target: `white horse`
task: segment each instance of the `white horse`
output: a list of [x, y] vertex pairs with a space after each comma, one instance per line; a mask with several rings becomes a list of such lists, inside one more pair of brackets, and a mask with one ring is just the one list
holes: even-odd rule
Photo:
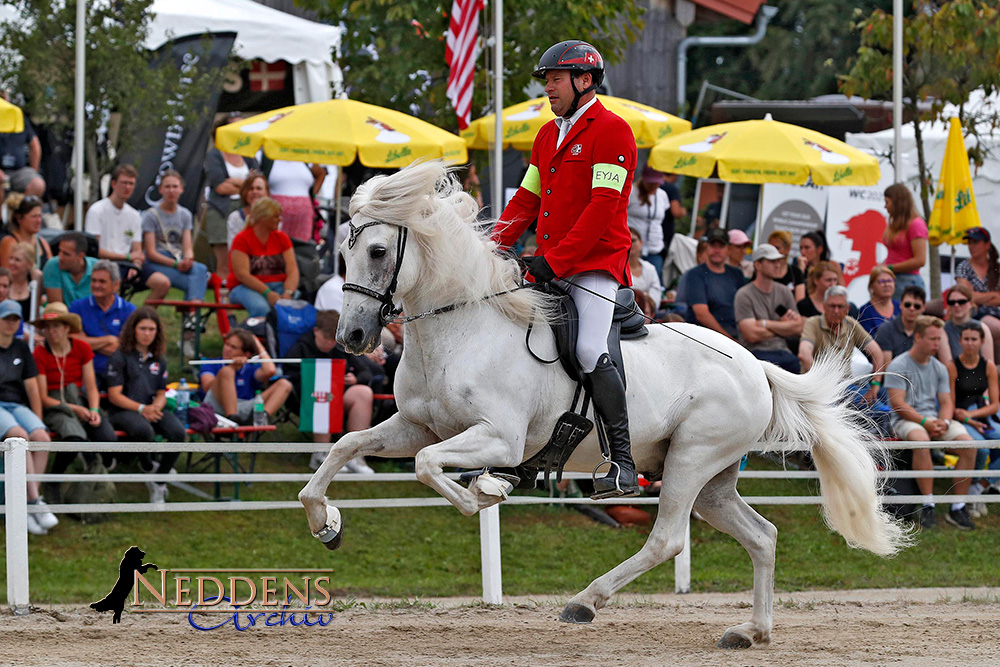
[[[510, 487], [494, 476], [482, 475], [466, 489], [443, 474], [446, 467], [516, 466], [539, 451], [548, 441], [557, 417], [570, 406], [575, 386], [559, 364], [541, 365], [525, 347], [526, 326], [534, 318], [533, 350], [550, 359], [555, 347], [545, 321], [552, 305], [536, 290], [509, 291], [519, 283], [518, 264], [501, 256], [476, 223], [476, 205], [439, 163], [422, 163], [366, 182], [351, 199], [351, 236], [342, 246], [349, 282], [362, 287], [346, 291], [336, 338], [353, 354], [374, 350], [394, 299], [411, 316], [458, 306], [405, 324], [405, 348], [393, 388], [399, 413], [373, 428], [343, 436], [300, 494], [312, 532], [331, 548], [338, 547], [344, 530], [340, 514], [323, 495], [337, 472], [356, 456], [415, 457], [416, 476], [468, 516], [505, 499]], [[842, 400], [846, 371], [841, 361], [821, 358], [807, 375], [794, 375], [758, 360], [735, 342], [703, 327], [650, 325], [648, 337], [621, 343], [627, 374], [632, 450], [638, 471], [663, 478], [657, 519], [642, 550], [593, 582], [566, 605], [561, 620], [589, 623], [614, 593], [646, 571], [680, 553], [692, 508], [716, 528], [735, 537], [749, 553], [754, 567], [753, 613], [750, 621], [727, 629], [718, 645], [743, 648], [770, 641], [776, 528], [743, 501], [736, 490], [739, 462], [746, 452], [807, 442], [820, 475], [826, 521], [852, 545], [888, 557], [907, 544], [908, 534], [879, 508], [874, 444], [856, 424]], [[566, 470], [591, 472], [602, 459], [593, 431], [569, 460]]]

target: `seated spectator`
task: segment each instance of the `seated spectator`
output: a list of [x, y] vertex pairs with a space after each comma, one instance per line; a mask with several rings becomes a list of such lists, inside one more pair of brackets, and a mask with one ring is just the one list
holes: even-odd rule
[[314, 304], [317, 310], [334, 310], [338, 312], [342, 311], [343, 301], [343, 285], [345, 284], [346, 266], [342, 256], [337, 263], [337, 274], [332, 276], [321, 285], [317, 292]]
[[738, 324], [740, 342], [759, 359], [770, 362], [792, 373], [800, 373], [800, 361], [789, 349], [787, 340], [797, 337], [803, 330], [803, 321], [796, 309], [792, 292], [774, 282], [774, 276], [785, 269], [787, 259], [771, 244], [762, 244], [753, 251], [752, 260], [756, 276], [754, 280], [737, 291], [734, 301], [735, 318]]
[[[797, 264], [804, 275], [808, 277], [810, 269], [820, 262], [829, 262], [831, 258], [829, 248], [824, 234], [820, 229], [802, 235], [799, 242], [800, 255], [797, 260]], [[795, 295], [796, 301], [801, 301], [808, 296], [808, 284], [802, 284], [796, 287]], [[831, 263], [838, 276], [837, 284], [844, 285], [841, 266], [836, 261]], [[807, 315], [800, 307], [800, 314], [806, 317], [820, 314], [819, 312]], [[816, 304], [821, 310], [821, 300]]]
[[733, 305], [736, 293], [746, 282], [742, 272], [737, 268], [727, 264], [729, 238], [727, 233], [720, 229], [713, 229], [707, 236], [706, 262], [694, 267], [684, 274], [685, 284], [685, 299], [689, 309], [689, 321], [693, 322], [714, 330], [735, 340], [738, 336], [737, 327]]
[[[255, 158], [222, 151], [213, 146], [206, 155], [203, 167], [208, 193], [205, 212], [204, 229], [215, 260], [215, 273], [221, 277], [229, 274], [228, 251], [231, 241], [227, 233], [227, 225], [230, 215], [241, 207], [241, 191], [252, 171], [257, 169], [259, 165]], [[230, 113], [229, 117], [217, 124], [215, 130], [228, 123], [238, 121], [241, 117], [239, 113]]]
[[[93, 363], [94, 354], [87, 343], [69, 335], [81, 333], [81, 321], [78, 315], [70, 313], [63, 302], [53, 302], [46, 306], [41, 317], [33, 323], [45, 340], [42, 344], [36, 345], [33, 355], [39, 374], [37, 378], [43, 411], [43, 420], [48, 429], [56, 434], [60, 441], [74, 441], [113, 442], [117, 441], [114, 429], [100, 410], [100, 400]], [[57, 452], [50, 473], [63, 474], [78, 454], [72, 452]], [[95, 454], [87, 452], [82, 455], [89, 464], [94, 458]]]
[[[943, 363], [947, 364], [962, 353], [962, 348], [960, 340], [962, 327], [970, 322], [982, 324], [971, 317], [974, 307], [972, 299], [972, 291], [967, 285], [956, 285], [947, 291], [944, 298], [947, 319], [944, 328], [948, 344], [940, 347], [938, 357]], [[994, 351], [992, 335], [988, 328], [982, 327], [979, 332], [982, 339], [982, 354], [986, 360], [994, 361], [992, 357]]]
[[839, 264], [831, 261], [819, 261], [809, 269], [806, 280], [807, 294], [805, 298], [799, 300], [796, 304], [799, 313], [804, 317], [810, 317], [822, 314], [823, 310], [823, 297], [829, 287], [840, 284]]
[[[161, 175], [158, 189], [161, 196], [161, 201], [143, 212], [141, 218], [145, 261], [143, 265], [143, 279], [150, 288], [150, 299], [163, 299], [171, 286], [184, 290], [187, 301], [203, 301], [207, 287], [207, 266], [195, 261], [192, 240], [193, 221], [191, 212], [179, 205], [179, 199], [184, 190], [184, 182], [180, 173], [170, 169]], [[167, 281], [155, 276], [161, 274]]]
[[909, 350], [913, 342], [913, 332], [916, 321], [923, 313], [925, 305], [925, 295], [922, 289], [916, 286], [910, 286], [904, 290], [901, 302], [901, 310], [900, 314], [883, 323], [875, 333], [875, 340], [883, 352], [884, 361], [882, 365], [887, 366], [895, 358]]
[[42, 201], [36, 196], [26, 196], [14, 210], [13, 217], [8, 224], [9, 234], [0, 239], [0, 264], [9, 268], [9, 255], [14, 246], [20, 243], [26, 243], [33, 249], [35, 257], [35, 266], [43, 266], [52, 256], [52, 251], [47, 241], [38, 234], [42, 224]]
[[877, 265], [871, 270], [868, 287], [870, 301], [864, 304], [859, 310], [857, 320], [868, 333], [874, 336], [876, 331], [882, 323], [900, 314], [901, 307], [899, 302], [893, 298], [896, 283], [894, 273], [884, 265]]
[[[372, 379], [363, 363], [356, 357], [347, 353], [336, 341], [336, 331], [339, 321], [339, 314], [335, 311], [318, 311], [315, 329], [304, 334], [287, 352], [288, 358], [319, 359], [344, 359], [346, 363], [343, 404], [347, 432], [367, 429], [371, 426], [374, 393], [368, 384]], [[295, 394], [289, 407], [298, 412], [301, 392], [301, 370], [298, 365], [288, 364], [285, 372], [291, 382]], [[373, 472], [361, 456], [347, 464], [348, 472]], [[331, 434], [313, 434], [314, 443], [331, 443]], [[317, 452], [309, 465], [317, 467], [325, 457]]]
[[874, 402], [882, 385], [881, 374], [884, 368], [882, 351], [878, 345], [856, 320], [847, 314], [849, 306], [847, 289], [843, 286], [835, 285], [827, 289], [824, 302], [824, 314], [806, 318], [799, 344], [799, 356], [803, 372], [809, 371], [817, 355], [848, 352], [854, 348], [861, 350], [873, 365], [873, 378], [863, 397], [866, 403]]
[[[166, 398], [167, 361], [165, 357], [166, 340], [161, 322], [155, 310], [144, 306], [131, 314], [122, 329], [119, 349], [111, 355], [107, 367], [108, 398], [111, 404], [110, 417], [114, 428], [126, 432], [126, 441], [153, 442], [155, 435], [161, 435], [166, 442], [186, 442], [185, 428], [173, 413], [165, 410]], [[145, 472], [170, 471], [179, 456], [179, 452], [163, 451], [153, 458], [147, 453], [139, 454], [139, 466]], [[166, 483], [146, 482], [152, 504], [164, 504], [168, 490]]]
[[119, 264], [109, 260], [99, 260], [92, 266], [90, 281], [91, 296], [71, 302], [69, 311], [79, 316], [82, 322], [82, 332], [77, 336], [89, 345], [94, 353], [93, 363], [99, 384], [103, 388], [106, 369], [110, 356], [119, 349], [121, 329], [136, 307], [118, 295], [120, 284]]
[[[638, 232], [630, 228], [632, 243], [628, 259], [630, 271], [632, 278], [632, 288], [645, 294], [653, 304], [654, 311], [658, 308], [662, 295], [662, 285], [655, 265], [643, 258], [643, 242]], [[658, 187], [656, 191], [666, 196]], [[659, 220], [654, 227], [659, 227]], [[659, 258], [658, 254], [654, 256]]]
[[293, 298], [299, 282], [299, 273], [292, 242], [288, 235], [278, 229], [282, 219], [282, 208], [275, 200], [266, 197], [257, 200], [253, 205], [244, 230], [234, 239], [230, 255], [231, 272], [227, 281], [231, 302], [243, 305], [250, 317], [265, 317], [278, 300]]
[[262, 197], [271, 197], [266, 176], [258, 170], [251, 170], [244, 180], [239, 192], [241, 207], [233, 211], [227, 218], [227, 246], [231, 250], [233, 241], [237, 235], [246, 227], [246, 220], [249, 215], [252, 204]]
[[[32, 311], [31, 302], [31, 286], [35, 265], [35, 248], [27, 243], [18, 243], [10, 251], [7, 262], [7, 267], [10, 271], [11, 285], [9, 292], [9, 298], [16, 301], [22, 309], [21, 313], [23, 321], [27, 322], [34, 318], [36, 313]], [[41, 293], [36, 298], [36, 308], [41, 299]]]
[[968, 286], [973, 292], [973, 300], [977, 308], [975, 315], [991, 332], [994, 343], [994, 359], [1000, 359], [1000, 253], [992, 242], [990, 232], [982, 226], [966, 231], [965, 237], [970, 257], [961, 261], [954, 272], [956, 284]]
[[23, 131], [0, 133], [0, 201], [5, 195], [2, 183], [9, 179], [11, 190], [22, 193], [28, 196], [43, 197], [46, 191], [46, 184], [39, 172], [42, 154], [41, 144], [30, 122], [25, 118]]
[[[143, 250], [140, 213], [128, 204], [128, 200], [132, 195], [138, 175], [137, 170], [130, 164], [120, 164], [111, 171], [111, 191], [109, 196], [93, 204], [87, 211], [85, 222], [85, 231], [99, 240], [98, 258], [128, 263], [142, 268], [146, 259]], [[147, 286], [165, 294], [169, 287], [169, 280], [162, 274], [155, 274], [146, 282]]]
[[69, 303], [90, 296], [90, 274], [97, 259], [86, 255], [87, 239], [81, 232], [70, 232], [62, 236], [58, 245], [59, 249], [58, 256], [48, 260], [44, 266], [43, 275], [48, 302], [60, 302]]
[[[935, 356], [942, 341], [944, 324], [940, 319], [921, 315], [913, 324], [912, 348], [894, 358], [887, 368], [885, 382], [893, 412], [891, 419], [894, 431], [899, 438], [908, 441], [972, 441], [966, 429], [954, 418], [954, 402], [947, 369]], [[919, 520], [921, 528], [932, 529], [937, 525], [933, 499], [933, 478], [918, 478], [916, 482], [924, 501]], [[959, 529], [970, 530], [975, 528], [963, 502], [953, 503], [945, 519]], [[913, 470], [932, 470], [930, 449], [910, 449]], [[973, 447], [953, 450], [960, 457], [956, 468], [960, 470], [972, 470], [976, 451]], [[956, 495], [966, 495], [970, 485], [970, 478], [954, 479], [954, 491]], [[924, 291], [915, 285], [906, 288], [902, 301], [906, 303], [911, 290]]]
[[[10, 299], [0, 302], [0, 432], [3, 438], [17, 437], [36, 442], [49, 442], [50, 438], [42, 418], [42, 403], [37, 379], [38, 371], [28, 345], [22, 340], [15, 338], [15, 334], [21, 322], [21, 306], [16, 302]], [[28, 531], [35, 535], [44, 535], [59, 522], [51, 511], [40, 514], [28, 514]], [[45, 473], [49, 452], [36, 452], [27, 454], [27, 474]], [[27, 499], [29, 504], [45, 504], [39, 493], [39, 482], [27, 481]]]
[[12, 279], [10, 271], [4, 267], [0, 267], [0, 301], [8, 299], [12, 283]]
[[253, 419], [254, 397], [259, 390], [263, 399], [265, 411], [270, 418], [284, 404], [293, 389], [289, 379], [281, 378], [269, 383], [278, 371], [273, 362], [250, 364], [246, 360], [253, 358], [270, 359], [266, 349], [255, 336], [245, 329], [235, 328], [225, 337], [222, 360], [232, 360], [232, 364], [202, 364], [200, 371], [200, 385], [205, 395], [205, 403], [211, 406], [216, 412], [239, 424], [251, 424]]
[[[805, 279], [805, 275], [794, 260], [786, 262], [787, 269], [783, 270], [779, 276], [774, 279], [776, 283], [786, 285], [791, 292], [799, 285], [804, 283]], [[775, 230], [768, 237], [767, 243], [772, 245], [786, 258], [790, 256], [793, 239], [791, 232], [784, 230]]]
[[749, 279], [753, 271], [752, 261], [748, 260], [748, 254], [752, 245], [751, 240], [744, 231], [736, 229], [728, 230], [728, 243], [727, 250], [728, 256], [727, 260], [728, 264], [740, 270], [743, 274], [745, 278]]

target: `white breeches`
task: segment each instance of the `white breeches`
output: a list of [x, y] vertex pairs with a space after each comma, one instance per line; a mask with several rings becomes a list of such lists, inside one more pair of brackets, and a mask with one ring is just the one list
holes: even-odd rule
[[620, 283], [605, 272], [596, 271], [582, 273], [567, 277], [576, 285], [606, 297], [601, 298], [584, 290], [560, 281], [574, 301], [579, 316], [578, 335], [576, 346], [577, 359], [583, 371], [589, 373], [594, 370], [601, 355], [608, 352], [608, 337], [611, 328], [615, 305], [615, 299]]

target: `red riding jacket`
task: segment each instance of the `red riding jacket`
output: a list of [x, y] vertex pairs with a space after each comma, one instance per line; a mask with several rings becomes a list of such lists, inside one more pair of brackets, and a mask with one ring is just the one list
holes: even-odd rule
[[493, 233], [493, 239], [502, 247], [511, 247], [532, 220], [537, 219], [537, 252], [543, 256], [559, 278], [586, 271], [605, 270], [627, 287], [632, 282], [627, 262], [631, 239], [627, 223], [627, 211], [632, 179], [637, 160], [637, 151], [633, 133], [627, 123], [596, 100], [572, 127], [557, 150], [556, 146], [559, 130], [554, 120], [544, 125], [534, 141], [529, 168], [517, 192], [505, 208]]

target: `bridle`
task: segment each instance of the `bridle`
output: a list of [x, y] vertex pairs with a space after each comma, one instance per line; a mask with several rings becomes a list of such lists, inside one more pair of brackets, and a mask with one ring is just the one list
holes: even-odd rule
[[374, 220], [358, 226], [349, 221], [349, 229], [348, 248], [352, 250], [362, 231], [369, 227], [380, 225], [391, 225], [400, 230], [397, 236], [397, 251], [396, 261], [391, 280], [385, 291], [380, 293], [368, 287], [354, 283], [345, 283], [342, 288], [345, 291], [353, 291], [375, 299], [382, 303], [379, 316], [382, 327], [395, 320], [402, 311], [394, 305], [394, 297], [405, 251], [408, 229], [403, 226], [381, 221]]

